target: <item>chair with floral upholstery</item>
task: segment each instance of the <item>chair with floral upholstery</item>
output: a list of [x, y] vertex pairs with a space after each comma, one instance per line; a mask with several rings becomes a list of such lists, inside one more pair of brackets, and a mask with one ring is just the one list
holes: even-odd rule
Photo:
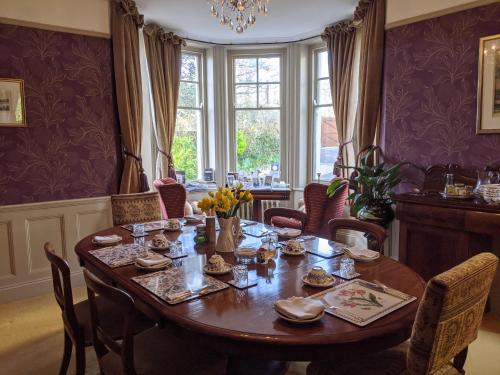
[[190, 207], [186, 200], [187, 198], [187, 193], [185, 187], [172, 178], [163, 178], [153, 182], [154, 189], [160, 194], [160, 201], [162, 214], [165, 219], [170, 218], [182, 218], [187, 214]]
[[314, 362], [308, 365], [307, 375], [356, 375], [360, 374], [393, 375], [397, 374], [418, 375], [448, 375], [463, 374], [463, 366], [466, 360], [468, 345], [476, 339], [488, 296], [498, 263], [498, 258], [491, 253], [482, 253], [431, 279], [428, 283], [417, 313], [410, 340], [396, 347], [381, 352], [365, 355], [362, 362], [357, 358], [341, 358], [331, 362]]
[[344, 207], [348, 194], [347, 180], [345, 188], [341, 189], [333, 198], [329, 198], [326, 193], [328, 185], [316, 183], [309, 183], [304, 190], [305, 212], [287, 208], [269, 208], [264, 213], [264, 223], [280, 227], [287, 227], [301, 230], [306, 234], [316, 235], [325, 238], [329, 238], [330, 232], [328, 223], [331, 219], [343, 217]]
[[111, 201], [113, 221], [113, 225], [120, 225], [144, 222], [161, 220], [160, 198], [158, 192], [148, 192], [144, 193], [129, 194], [113, 195], [111, 197]]

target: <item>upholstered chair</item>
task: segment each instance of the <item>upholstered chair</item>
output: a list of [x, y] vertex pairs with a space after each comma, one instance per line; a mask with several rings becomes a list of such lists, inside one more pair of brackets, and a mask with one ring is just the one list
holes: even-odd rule
[[[105, 284], [88, 271], [84, 269], [84, 277], [86, 282], [90, 305], [93, 340], [102, 375], [126, 375], [145, 374], [149, 375], [162, 374], [179, 374], [190, 375], [205, 374], [210, 375], [225, 374], [227, 363], [227, 358], [211, 350], [211, 348], [198, 346], [192, 342], [185, 342], [169, 333], [169, 329], [162, 329], [155, 327], [136, 335], [130, 328], [137, 316], [137, 311], [132, 297], [124, 291]], [[124, 333], [122, 342], [115, 341], [108, 328], [102, 324], [104, 316], [97, 306], [97, 295], [107, 300], [110, 304], [119, 308], [122, 316], [120, 328]]]
[[158, 192], [147, 192], [145, 193], [114, 195], [111, 196], [111, 201], [113, 220], [113, 225], [120, 225], [144, 222], [161, 220], [160, 198]]
[[363, 361], [357, 358], [340, 358], [330, 362], [314, 362], [308, 365], [307, 375], [356, 375], [360, 374], [393, 375], [397, 374], [418, 375], [462, 375], [468, 347], [477, 337], [486, 302], [498, 263], [498, 258], [490, 253], [482, 253], [433, 278], [429, 281], [418, 309], [410, 340], [396, 347], [377, 353], [363, 355]]
[[[59, 374], [66, 374], [70, 362], [73, 346], [75, 349], [76, 361], [76, 375], [82, 375], [85, 373], [85, 347], [92, 345], [91, 334], [90, 313], [88, 299], [75, 304], [73, 300], [69, 266], [65, 259], [56, 254], [53, 245], [47, 241], [44, 246], [45, 254], [51, 265], [53, 287], [56, 300], [61, 309], [64, 328], [64, 352]], [[124, 323], [120, 319], [120, 308], [112, 305], [103, 299], [99, 298], [94, 301], [102, 313], [102, 325], [106, 327], [109, 331], [110, 335], [116, 339], [120, 339], [122, 335], [121, 326]], [[131, 327], [131, 331], [136, 333], [151, 327], [155, 324], [141, 314], [136, 320], [134, 326]]]
[[328, 185], [316, 183], [310, 183], [305, 187], [304, 192], [305, 212], [297, 210], [285, 208], [269, 208], [264, 213], [264, 222], [269, 225], [299, 229], [306, 234], [316, 235], [325, 238], [329, 238], [330, 231], [327, 223], [332, 219], [343, 217], [344, 207], [348, 194], [347, 180], [345, 187], [338, 192], [335, 197], [329, 198], [326, 193]]
[[383, 253], [385, 239], [387, 238], [387, 231], [381, 226], [376, 224], [358, 220], [356, 219], [342, 219], [337, 218], [329, 221], [330, 239], [337, 240], [338, 232], [340, 230], [350, 230], [364, 233], [367, 238], [368, 247], [369, 249]]
[[164, 218], [183, 218], [186, 214], [187, 206], [189, 205], [186, 200], [187, 195], [186, 190], [182, 184], [177, 183], [177, 181], [171, 178], [165, 178], [163, 179], [155, 180], [153, 183], [154, 189], [159, 192], [160, 198], [161, 211]]

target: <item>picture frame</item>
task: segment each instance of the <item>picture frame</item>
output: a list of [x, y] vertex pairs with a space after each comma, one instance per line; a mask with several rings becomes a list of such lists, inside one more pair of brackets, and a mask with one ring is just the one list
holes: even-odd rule
[[477, 134], [496, 134], [500, 133], [500, 34], [484, 37], [480, 39], [479, 56], [477, 108]]
[[267, 175], [265, 176], [264, 185], [266, 187], [271, 187], [272, 185], [273, 180], [273, 176], [271, 175]]
[[176, 170], [176, 177], [177, 183], [182, 184], [184, 185], [186, 182], [185, 175], [185, 171], [183, 170]]
[[26, 112], [25, 103], [24, 80], [11, 78], [0, 78], [0, 127], [26, 127]]

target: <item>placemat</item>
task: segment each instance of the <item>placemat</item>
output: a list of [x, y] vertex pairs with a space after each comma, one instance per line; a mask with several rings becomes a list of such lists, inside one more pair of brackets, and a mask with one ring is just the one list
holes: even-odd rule
[[[186, 273], [183, 267], [177, 267], [170, 269], [145, 275], [133, 277], [132, 280], [169, 304], [173, 305], [226, 289], [229, 285], [212, 277], [202, 273], [192, 272]], [[190, 290], [191, 293], [176, 299], [176, 297]]]
[[89, 251], [89, 253], [110, 267], [115, 268], [124, 266], [135, 263], [136, 259], [141, 257], [145, 257], [154, 254], [148, 248], [142, 245], [138, 244], [120, 244], [120, 245], [93, 250]]
[[329, 314], [336, 316], [359, 326], [365, 326], [382, 317], [416, 300], [416, 297], [408, 295], [402, 292], [389, 288], [381, 288], [375, 284], [360, 279], [356, 279], [339, 285], [319, 293], [310, 297], [320, 300], [327, 308], [324, 310]]
[[[143, 224], [144, 226], [144, 231], [147, 232], [165, 229], [166, 221], [164, 220], [160, 220], [158, 221], [154, 221], [142, 223], [136, 223], [139, 224]], [[127, 230], [132, 232], [134, 224], [125, 224], [127, 225], [122, 225], [121, 227]]]
[[242, 229], [242, 230], [244, 234], [254, 237], [258, 238], [262, 238], [268, 234], [272, 233], [272, 231], [267, 229], [260, 226], [247, 226]]
[[312, 254], [317, 255], [321, 257], [329, 259], [344, 254], [344, 249], [346, 245], [338, 242], [325, 240], [327, 239], [318, 238], [318, 242], [314, 245], [306, 246], [306, 251]]

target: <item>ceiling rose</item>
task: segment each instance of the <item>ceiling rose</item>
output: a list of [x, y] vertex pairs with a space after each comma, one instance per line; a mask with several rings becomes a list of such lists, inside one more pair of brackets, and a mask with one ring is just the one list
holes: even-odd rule
[[218, 19], [220, 24], [228, 26], [231, 30], [235, 30], [237, 33], [241, 33], [250, 26], [253, 26], [256, 22], [256, 14], [264, 15], [264, 16], [268, 14], [268, 6], [271, 0], [208, 0], [210, 7], [211, 14]]

